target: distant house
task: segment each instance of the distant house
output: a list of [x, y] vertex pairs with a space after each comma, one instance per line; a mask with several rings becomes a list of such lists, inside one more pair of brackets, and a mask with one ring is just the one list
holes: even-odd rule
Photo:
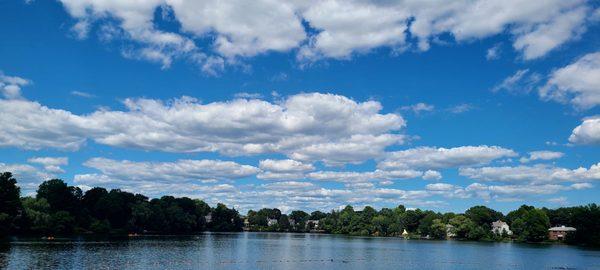
[[410, 235], [409, 234], [405, 228], [402, 233], [402, 237], [406, 238]]
[[319, 227], [319, 220], [309, 220], [306, 222], [306, 226], [308, 229], [317, 230]]
[[492, 223], [492, 227], [491, 231], [495, 234], [497, 235], [501, 235], [505, 232], [507, 235], [511, 235], [513, 234], [508, 224], [507, 223], [500, 220], [493, 222]]
[[243, 217], [243, 224], [244, 222], [243, 229], [244, 231], [248, 231], [250, 228], [250, 223], [248, 217]]
[[446, 238], [452, 238], [456, 237], [456, 230], [454, 226], [450, 224], [447, 224], [446, 227]]
[[564, 240], [568, 234], [576, 232], [576, 228], [564, 226], [565, 225], [558, 227], [553, 227], [548, 230], [549, 232], [549, 239], [552, 240]]
[[270, 226], [276, 225], [278, 224], [278, 220], [276, 219], [267, 218], [267, 225]]
[[212, 220], [212, 213], [208, 213], [204, 218], [205, 218], [206, 223], [210, 223]]

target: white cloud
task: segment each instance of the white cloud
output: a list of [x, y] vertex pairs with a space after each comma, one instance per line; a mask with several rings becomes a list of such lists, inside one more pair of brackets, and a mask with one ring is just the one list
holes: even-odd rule
[[29, 161], [27, 162], [40, 164], [45, 166], [50, 165], [56, 166], [67, 165], [68, 163], [68, 158], [66, 157], [34, 157], [27, 160]]
[[432, 191], [447, 191], [454, 190], [455, 188], [455, 186], [451, 184], [443, 183], [433, 183], [435, 184], [430, 184], [426, 185], [426, 189]]
[[75, 150], [85, 143], [86, 137], [91, 133], [87, 131], [87, 122], [85, 118], [75, 115], [68, 111], [51, 109], [38, 103], [24, 100], [10, 100], [0, 99], [0, 121], [6, 127], [0, 134], [0, 146], [11, 146], [31, 150], [38, 150], [44, 148], [54, 148], [68, 150]]
[[94, 95], [93, 94], [81, 91], [71, 91], [71, 95], [77, 96], [85, 98], [93, 98], [96, 96]]
[[31, 84], [31, 81], [20, 77], [14, 76], [8, 76], [0, 71], [0, 93], [7, 99], [21, 99], [21, 87]]
[[161, 181], [165, 182], [174, 181], [192, 181], [216, 179], [217, 180], [231, 180], [255, 175], [259, 171], [258, 168], [248, 165], [242, 165], [232, 161], [210, 160], [180, 160], [173, 162], [139, 162], [124, 160], [115, 160], [103, 158], [92, 158], [84, 163], [85, 166], [99, 170], [103, 174], [110, 178], [125, 181]]
[[423, 178], [425, 180], [438, 180], [442, 178], [442, 176], [440, 172], [431, 170], [427, 170], [423, 175], [422, 179]]
[[[506, 33], [514, 38], [513, 47], [522, 53], [524, 59], [538, 58], [570, 41], [578, 38], [586, 29], [586, 24], [595, 22], [592, 10], [586, 1], [563, 1], [559, 0], [539, 1], [514, 0], [508, 1], [495, 0], [457, 1], [441, 3], [437, 1], [341, 1], [337, 0], [317, 1], [278, 1], [262, 0], [249, 3], [242, 1], [211, 2], [187, 0], [110, 1], [104, 0], [61, 0], [68, 13], [79, 21], [72, 27], [78, 38], [85, 38], [94, 24], [99, 24], [102, 36], [108, 35], [109, 39], [125, 39], [133, 42], [133, 49], [123, 51], [123, 55], [161, 63], [163, 67], [168, 67], [174, 59], [185, 58], [197, 63], [207, 72], [215, 72], [214, 63], [218, 63], [217, 71], [225, 65], [240, 63], [235, 59], [249, 57], [272, 51], [281, 52], [296, 50], [298, 59], [310, 61], [323, 58], [347, 59], [358, 53], [365, 53], [378, 48], [388, 48], [396, 52], [415, 46], [422, 50], [429, 49], [431, 40], [438, 40], [448, 34], [460, 43]], [[180, 32], [163, 31], [153, 17], [157, 8], [168, 14], [168, 18], [181, 24]], [[193, 40], [206, 40], [207, 45], [201, 49]]]
[[568, 199], [566, 197], [562, 196], [558, 197], [556, 197], [548, 199], [547, 201], [554, 204], [562, 205], [566, 205], [568, 203]]
[[541, 196], [555, 194], [563, 191], [567, 191], [577, 189], [586, 189], [592, 186], [588, 184], [584, 186], [577, 187], [578, 184], [569, 185], [547, 184], [508, 185], [488, 185], [477, 183], [473, 183], [465, 188], [464, 191], [471, 194], [488, 201], [493, 199], [497, 201], [523, 201], [527, 199], [530, 200], [532, 196], [538, 197]]
[[98, 143], [112, 146], [171, 152], [217, 152], [227, 155], [244, 155], [266, 153], [281, 153], [297, 160], [306, 162], [321, 161], [329, 165], [340, 165], [346, 163], [360, 163], [366, 160], [382, 156], [386, 148], [403, 142], [404, 136], [396, 133], [406, 125], [404, 119], [398, 114], [381, 114], [382, 105], [375, 101], [357, 102], [346, 97], [332, 94], [309, 93], [290, 96], [278, 103], [273, 103], [256, 99], [249, 100], [241, 99], [203, 104], [187, 96], [167, 103], [158, 100], [144, 99], [128, 99], [124, 101], [127, 111], [103, 109], [87, 115], [76, 115], [68, 111], [49, 108], [33, 101], [0, 99], [0, 121], [6, 126], [6, 132], [0, 135], [0, 146], [12, 146], [27, 149], [55, 148], [69, 150], [75, 150], [81, 147], [88, 138]]
[[312, 172], [307, 174], [307, 178], [312, 180], [321, 181], [327, 181], [348, 183], [355, 182], [363, 182], [387, 180], [407, 179], [421, 177], [424, 173], [420, 171], [410, 170], [403, 170], [387, 171], [377, 170], [375, 171], [360, 172], [344, 171], [322, 171]]
[[378, 168], [387, 170], [394, 169], [404, 169], [408, 168], [415, 169], [437, 169], [470, 166], [481, 165], [489, 163], [494, 160], [506, 157], [513, 157], [518, 155], [512, 150], [496, 146], [483, 146], [465, 146], [450, 148], [420, 147], [401, 151], [389, 152], [386, 158], [377, 165]]
[[199, 37], [206, 36], [211, 33], [215, 33], [213, 45], [217, 52], [225, 57], [244, 56], [253, 56], [268, 51], [287, 51], [298, 46], [306, 38], [306, 34], [292, 2], [262, 0], [249, 2], [245, 1], [233, 1], [223, 2], [166, 0], [166, 4], [171, 6], [183, 29]]
[[28, 162], [33, 163], [35, 163], [43, 165], [45, 170], [48, 172], [53, 173], [57, 173], [57, 174], [66, 172], [59, 166], [68, 165], [68, 158], [66, 157], [36, 157], [28, 159]]
[[[410, 15], [408, 11], [393, 5], [380, 5], [366, 1], [318, 1], [308, 5], [302, 14], [311, 26], [319, 31], [316, 35], [312, 36], [309, 45], [302, 48], [299, 54], [301, 58], [317, 58], [321, 57], [346, 58], [350, 56], [355, 52], [367, 52], [374, 48], [384, 46], [393, 48], [404, 45], [406, 37], [405, 33]], [[357, 25], [357, 21], [362, 22]]]
[[565, 11], [559, 16], [546, 22], [540, 23], [534, 26], [527, 25], [520, 27], [516, 27], [513, 32], [517, 33], [517, 37], [513, 45], [515, 49], [519, 50], [523, 52], [523, 57], [528, 60], [538, 58], [555, 49], [570, 40], [578, 38], [586, 30], [584, 24], [586, 17], [589, 13], [588, 7], [578, 7]]
[[450, 113], [457, 114], [459, 114], [467, 112], [472, 110], [476, 108], [474, 105], [466, 103], [462, 103], [464, 104], [459, 104], [451, 107], [446, 110], [450, 112]]
[[512, 167], [508, 166], [498, 167], [464, 168], [459, 168], [459, 174], [475, 180], [486, 181], [513, 182], [527, 182], [542, 183], [565, 182], [578, 182], [585, 181], [600, 180], [600, 163], [592, 165], [589, 169], [581, 167], [576, 169], [570, 169], [540, 164], [532, 166], [516, 166]]
[[592, 117], [584, 119], [582, 123], [573, 130], [569, 138], [569, 142], [577, 144], [600, 144], [600, 116], [595, 116], [597, 117]]
[[510, 76], [505, 79], [499, 84], [492, 88], [493, 92], [505, 91], [512, 94], [526, 94], [531, 92], [537, 85], [541, 79], [541, 75], [537, 73], [530, 73], [529, 69], [522, 69], [524, 70], [519, 70], [514, 74]]
[[297, 179], [304, 178], [304, 173], [315, 169], [312, 164], [307, 164], [297, 161], [289, 159], [283, 160], [279, 160], [267, 159], [259, 161], [259, 167], [262, 171], [257, 175], [257, 178], [267, 180], [284, 180]]
[[529, 152], [529, 157], [522, 157], [519, 161], [522, 163], [526, 163], [531, 161], [542, 160], [549, 160], [558, 159], [564, 156], [564, 153], [560, 152], [552, 151], [531, 151], [533, 152]]
[[559, 101], [559, 102], [570, 103], [577, 109], [589, 109], [600, 104], [600, 52], [596, 52], [585, 55], [574, 62], [560, 69], [553, 71], [545, 85], [539, 89], [539, 94], [543, 99]]
[[417, 103], [417, 104], [406, 106], [401, 107], [402, 110], [409, 110], [416, 114], [418, 114], [422, 112], [430, 112], [434, 110], [436, 106], [424, 103]]
[[293, 160], [288, 159], [284, 160], [279, 160], [267, 159], [259, 161], [259, 168], [263, 170], [278, 172], [304, 172], [314, 170], [314, 166], [311, 164], [306, 164]]
[[494, 60], [499, 58], [500, 57], [501, 49], [500, 44], [497, 44], [487, 50], [486, 55], [486, 59], [489, 60]]

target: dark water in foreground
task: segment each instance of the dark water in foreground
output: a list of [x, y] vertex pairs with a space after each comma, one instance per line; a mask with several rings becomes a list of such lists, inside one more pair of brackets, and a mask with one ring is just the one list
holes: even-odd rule
[[502, 269], [600, 269], [600, 251], [560, 245], [532, 245], [508, 243], [480, 243], [449, 241], [430, 241], [404, 240], [396, 238], [364, 238], [311, 234], [242, 233], [227, 234], [208, 234], [197, 236], [148, 236], [122, 240], [62, 240], [48, 241], [19, 239], [0, 247], [0, 268], [17, 269], [178, 269], [300, 269], [304, 270], [349, 269], [483, 269], [489, 270]]

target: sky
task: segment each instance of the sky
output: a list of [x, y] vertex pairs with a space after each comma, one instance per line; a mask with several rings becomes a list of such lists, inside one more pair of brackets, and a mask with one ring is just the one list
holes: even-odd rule
[[144, 194], [152, 198], [167, 195], [197, 197], [213, 205], [220, 201], [241, 211], [275, 206], [286, 213], [293, 209], [329, 211], [343, 206], [406, 207], [459, 212], [478, 204], [506, 212], [525, 204], [552, 208], [598, 202], [600, 187], [600, 3], [593, 1], [460, 0], [456, 1], [290, 1], [100, 0], [20, 1], [0, 1], [0, 171], [13, 171], [24, 195], [33, 195], [40, 182], [57, 177], [84, 190], [99, 186]]

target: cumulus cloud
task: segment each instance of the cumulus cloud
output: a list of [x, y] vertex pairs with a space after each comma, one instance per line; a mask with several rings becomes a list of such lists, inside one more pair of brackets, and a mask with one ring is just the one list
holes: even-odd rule
[[[505, 33], [514, 37], [513, 48], [522, 53], [524, 59], [533, 59], [541, 57], [571, 40], [577, 39], [586, 29], [586, 25], [593, 22], [592, 9], [586, 1], [566, 1], [554, 0], [541, 2], [520, 0], [506, 1], [495, 0], [455, 1], [441, 5], [435, 1], [278, 1], [262, 0], [249, 3], [242, 1], [212, 2], [184, 0], [117, 1], [94, 0], [61, 0], [68, 13], [78, 21], [72, 28], [78, 38], [85, 38], [96, 23], [102, 35], [132, 41], [134, 48], [123, 52], [125, 56], [144, 59], [161, 63], [163, 67], [168, 67], [174, 59], [185, 58], [197, 63], [205, 70], [212, 72], [225, 64], [237, 64], [236, 59], [250, 57], [271, 51], [284, 52], [295, 50], [298, 59], [312, 61], [324, 58], [347, 59], [355, 54], [366, 53], [377, 48], [388, 48], [397, 53], [413, 46], [421, 50], [428, 50], [432, 40], [438, 40], [448, 34], [457, 42], [466, 42]], [[182, 26], [178, 31], [161, 30], [154, 14], [160, 8], [167, 18], [176, 21]], [[193, 40], [208, 40], [206, 47], [199, 47]]]
[[327, 181], [348, 183], [355, 182], [362, 182], [375, 181], [388, 180], [407, 179], [421, 177], [423, 174], [423, 172], [414, 170], [400, 170], [390, 171], [376, 170], [374, 171], [361, 172], [345, 171], [324, 171], [312, 172], [307, 174], [307, 178], [318, 181]]
[[31, 84], [31, 81], [20, 77], [14, 76], [9, 76], [5, 75], [1, 70], [0, 73], [0, 93], [7, 99], [17, 99], [21, 98], [21, 87]]
[[580, 182], [585, 181], [600, 180], [600, 163], [592, 165], [590, 168], [581, 167], [576, 169], [570, 169], [540, 164], [532, 166], [513, 166], [491, 167], [469, 168], [459, 168], [459, 174], [475, 180], [484, 181], [515, 182], [553, 183], [554, 182]]
[[432, 170], [428, 170], [423, 174], [422, 178], [425, 180], [438, 180], [442, 178], [442, 176], [440, 172]]
[[596, 52], [585, 55], [574, 62], [566, 66], [552, 72], [546, 84], [539, 89], [539, 93], [542, 98], [549, 100], [553, 100], [566, 103], [571, 103], [575, 108], [585, 110], [596, 106], [600, 104], [600, 52]]
[[525, 198], [533, 196], [540, 196], [554, 194], [559, 192], [577, 189], [591, 188], [591, 185], [582, 186], [578, 188], [576, 184], [570, 185], [548, 184], [536, 184], [514, 185], [489, 185], [478, 183], [474, 183], [464, 188], [464, 191], [487, 201], [491, 200], [502, 201], [523, 201]]
[[420, 147], [401, 151], [389, 152], [386, 158], [377, 164], [377, 167], [384, 170], [408, 168], [417, 169], [439, 169], [457, 167], [481, 165], [489, 163], [494, 160], [507, 157], [513, 157], [518, 155], [512, 150], [496, 146], [484, 146], [465, 146], [450, 148]]
[[87, 125], [88, 122], [85, 117], [75, 115], [68, 111], [48, 108], [36, 102], [21, 100], [14, 100], [0, 99], [0, 121], [6, 127], [0, 135], [0, 146], [11, 146], [31, 150], [38, 150], [44, 148], [54, 148], [68, 150], [75, 150], [82, 146], [91, 132], [97, 129]]
[[560, 152], [552, 151], [531, 151], [533, 152], [529, 152], [529, 157], [522, 157], [519, 161], [522, 163], [526, 163], [531, 161], [542, 160], [549, 160], [558, 159], [564, 156], [564, 153]]
[[173, 162], [139, 162], [124, 160], [115, 160], [104, 158], [92, 158], [84, 163], [85, 166], [96, 169], [109, 178], [127, 181], [161, 181], [165, 182], [174, 181], [196, 181], [216, 179], [217, 180], [230, 180], [242, 178], [254, 175], [259, 172], [258, 168], [248, 165], [242, 165], [232, 161], [210, 160], [190, 160], [186, 159]]
[[316, 168], [311, 164], [307, 164], [294, 160], [289, 159], [283, 160], [279, 160], [268, 159], [259, 161], [259, 167], [262, 171], [257, 176], [257, 178], [267, 180], [282, 180], [299, 179], [304, 177], [304, 173], [314, 170]]
[[582, 123], [573, 130], [569, 138], [569, 142], [577, 144], [600, 144], [600, 116], [597, 116], [584, 119]]
[[366, 160], [382, 156], [388, 146], [402, 144], [404, 136], [398, 133], [406, 124], [400, 115], [391, 113], [381, 114], [382, 105], [375, 101], [357, 102], [346, 97], [332, 94], [310, 93], [290, 96], [278, 103], [272, 103], [257, 99], [241, 99], [203, 104], [192, 98], [185, 97], [168, 102], [148, 99], [125, 99], [126, 111], [104, 109], [85, 115], [77, 115], [65, 110], [52, 109], [33, 101], [0, 99], [0, 120], [6, 127], [6, 132], [0, 134], [0, 146], [12, 146], [27, 149], [55, 148], [69, 150], [78, 150], [89, 138], [100, 144], [120, 147], [169, 152], [217, 152], [227, 155], [243, 155], [267, 153], [282, 153], [296, 160], [307, 162], [321, 161], [329, 165], [340, 165], [346, 163], [360, 163]]
[[64, 173], [64, 170], [59, 166], [68, 165], [68, 158], [66, 157], [36, 157], [28, 159], [28, 162], [33, 163], [39, 164], [43, 165], [45, 170], [52, 173]]

